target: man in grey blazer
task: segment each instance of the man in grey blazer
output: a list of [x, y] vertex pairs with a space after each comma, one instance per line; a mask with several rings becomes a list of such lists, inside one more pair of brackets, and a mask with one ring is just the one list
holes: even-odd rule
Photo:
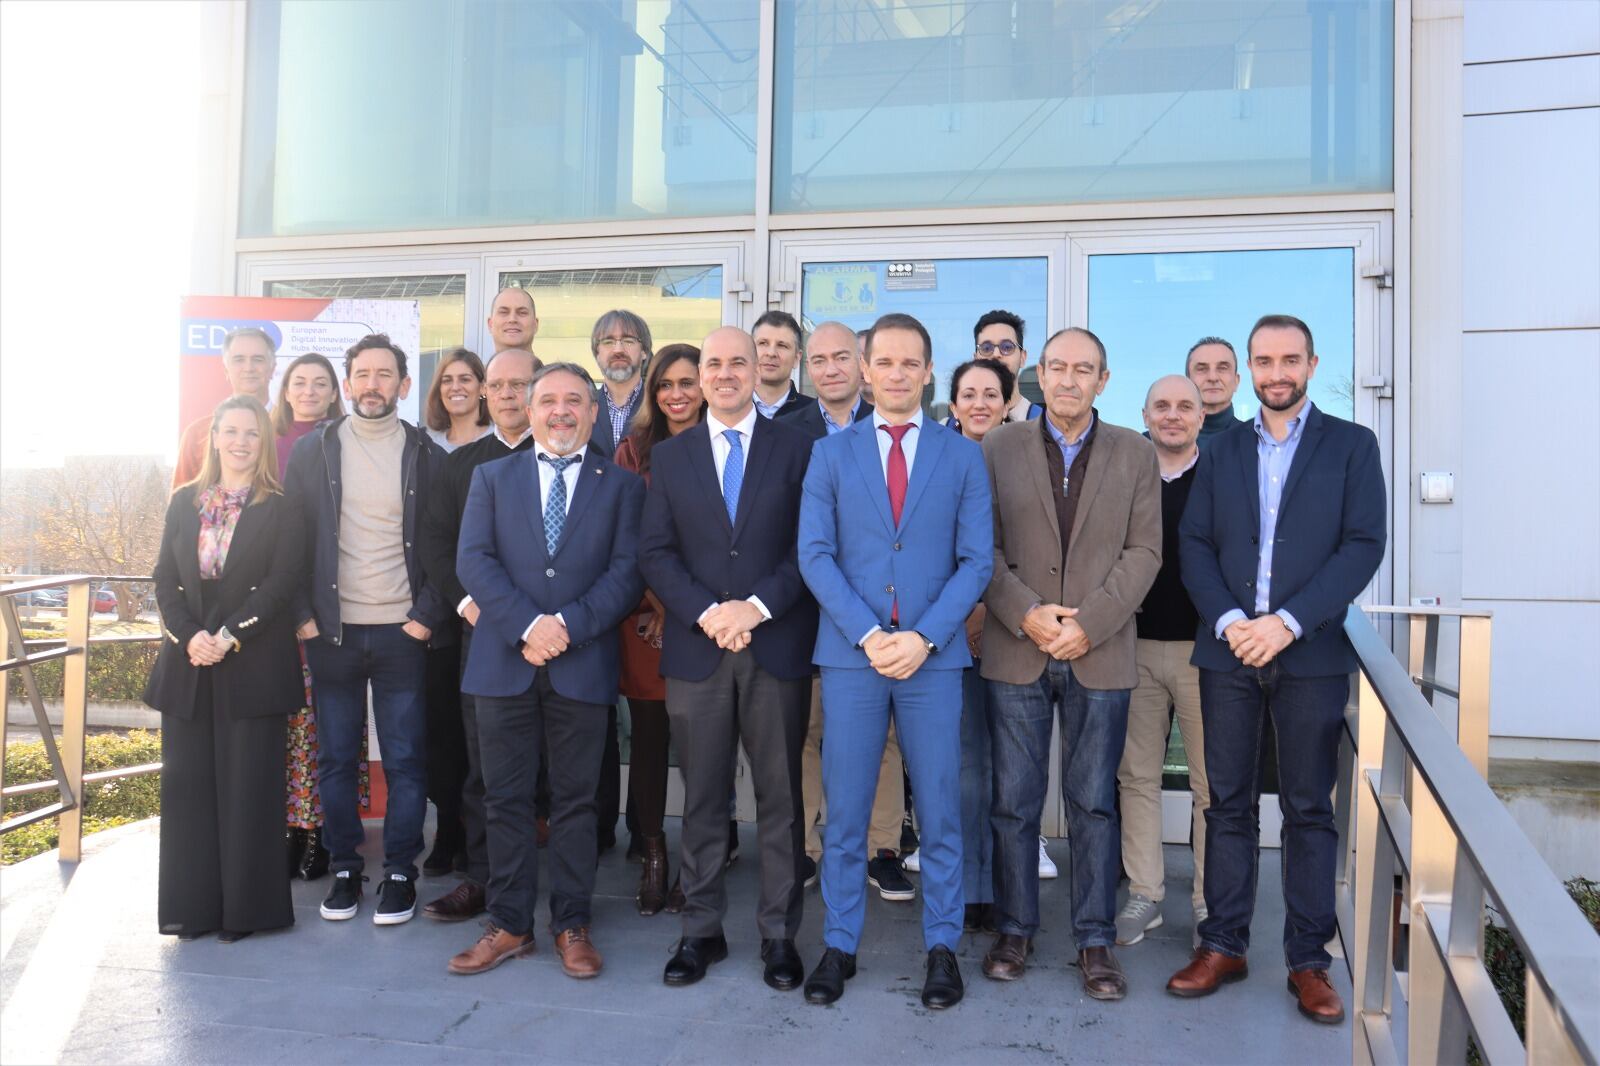
[[1130, 692], [1137, 682], [1134, 616], [1160, 567], [1162, 536], [1160, 477], [1155, 449], [1138, 432], [1100, 422], [1092, 404], [1109, 379], [1104, 345], [1087, 329], [1069, 328], [1052, 335], [1042, 351], [1037, 371], [1048, 409], [1044, 418], [997, 428], [983, 442], [993, 496], [995, 566], [987, 592], [981, 671], [989, 686], [995, 800], [993, 806], [998, 937], [982, 964], [987, 977], [1010, 981], [1022, 977], [1038, 922], [1037, 841], [1048, 778], [1048, 750], [1054, 716], [1062, 720], [1062, 786], [1067, 805], [1072, 867], [1072, 921], [1086, 994], [1109, 1001], [1126, 995], [1126, 981], [1113, 955], [1115, 902], [1120, 862], [1120, 828], [1115, 802], [1116, 774], [1124, 746]]

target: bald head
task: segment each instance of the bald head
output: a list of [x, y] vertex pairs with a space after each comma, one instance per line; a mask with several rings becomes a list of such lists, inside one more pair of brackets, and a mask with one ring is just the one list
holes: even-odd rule
[[734, 326], [718, 328], [706, 336], [702, 344], [699, 368], [701, 389], [711, 415], [725, 426], [735, 426], [752, 410], [756, 373], [755, 361], [756, 353], [755, 344], [750, 335]]
[[533, 296], [521, 287], [509, 286], [499, 291], [492, 303], [487, 325], [497, 350], [510, 349], [530, 350], [539, 327]]
[[1156, 380], [1147, 391], [1142, 418], [1158, 451], [1169, 456], [1187, 458], [1192, 452], [1204, 419], [1203, 403], [1199, 388], [1188, 378], [1181, 375], [1168, 375]]
[[806, 342], [806, 368], [817, 394], [824, 404], [841, 409], [853, 408], [861, 388], [861, 368], [857, 337], [851, 328], [836, 320], [817, 325]]

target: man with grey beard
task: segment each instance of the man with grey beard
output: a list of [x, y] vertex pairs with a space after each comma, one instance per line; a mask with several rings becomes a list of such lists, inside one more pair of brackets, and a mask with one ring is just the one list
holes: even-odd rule
[[644, 373], [653, 354], [651, 334], [648, 324], [638, 315], [625, 309], [615, 309], [605, 313], [597, 320], [591, 334], [591, 352], [604, 383], [598, 391], [600, 402], [590, 444], [608, 458], [613, 456], [617, 446], [628, 434], [631, 423], [642, 402]]

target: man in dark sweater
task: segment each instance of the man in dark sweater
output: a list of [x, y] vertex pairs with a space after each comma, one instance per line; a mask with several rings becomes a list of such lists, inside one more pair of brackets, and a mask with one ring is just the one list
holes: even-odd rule
[[[540, 361], [524, 348], [500, 350], [488, 363], [485, 385], [494, 432], [450, 453], [425, 510], [422, 564], [426, 573], [451, 608], [463, 619], [461, 664], [465, 664], [479, 610], [456, 575], [456, 555], [462, 517], [474, 471], [482, 465], [531, 448], [528, 411], [532, 376]], [[461, 692], [460, 697], [468, 765], [460, 802], [467, 862], [464, 880], [448, 893], [424, 906], [424, 915], [443, 921], [464, 921], [485, 911], [488, 862], [482, 777], [474, 696]]]
[[1116, 943], [1129, 946], [1143, 939], [1146, 931], [1161, 925], [1164, 882], [1161, 823], [1161, 785], [1173, 706], [1188, 757], [1193, 803], [1194, 879], [1192, 893], [1196, 927], [1205, 910], [1202, 892], [1205, 824], [1203, 814], [1209, 802], [1204, 763], [1198, 669], [1190, 664], [1198, 617], [1180, 578], [1178, 528], [1194, 478], [1202, 416], [1202, 394], [1188, 378], [1173, 375], [1156, 380], [1147, 393], [1143, 415], [1148, 434], [1156, 448], [1162, 482], [1163, 553], [1161, 567], [1136, 616], [1138, 683], [1130, 699], [1126, 741], [1118, 771], [1123, 865], [1130, 879], [1129, 897], [1116, 918]]
[[1240, 382], [1236, 353], [1228, 341], [1219, 337], [1207, 336], [1196, 342], [1187, 355], [1185, 373], [1199, 391], [1203, 405], [1204, 421], [1199, 431], [1200, 442], [1241, 422], [1233, 410], [1233, 398]]

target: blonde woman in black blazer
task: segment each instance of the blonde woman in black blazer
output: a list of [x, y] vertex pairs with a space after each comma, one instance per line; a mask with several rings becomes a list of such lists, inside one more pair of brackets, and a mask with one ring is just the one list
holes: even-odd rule
[[175, 490], [167, 512], [162, 544], [154, 574], [165, 639], [145, 692], [145, 702], [164, 714], [158, 916], [161, 931], [188, 940], [215, 930], [224, 943], [294, 922], [282, 851], [286, 721], [305, 699], [289, 604], [292, 589], [301, 576], [304, 536], [299, 504], [281, 493], [272, 428], [266, 410], [251, 396], [226, 399], [214, 413], [207, 453], [199, 477]]

